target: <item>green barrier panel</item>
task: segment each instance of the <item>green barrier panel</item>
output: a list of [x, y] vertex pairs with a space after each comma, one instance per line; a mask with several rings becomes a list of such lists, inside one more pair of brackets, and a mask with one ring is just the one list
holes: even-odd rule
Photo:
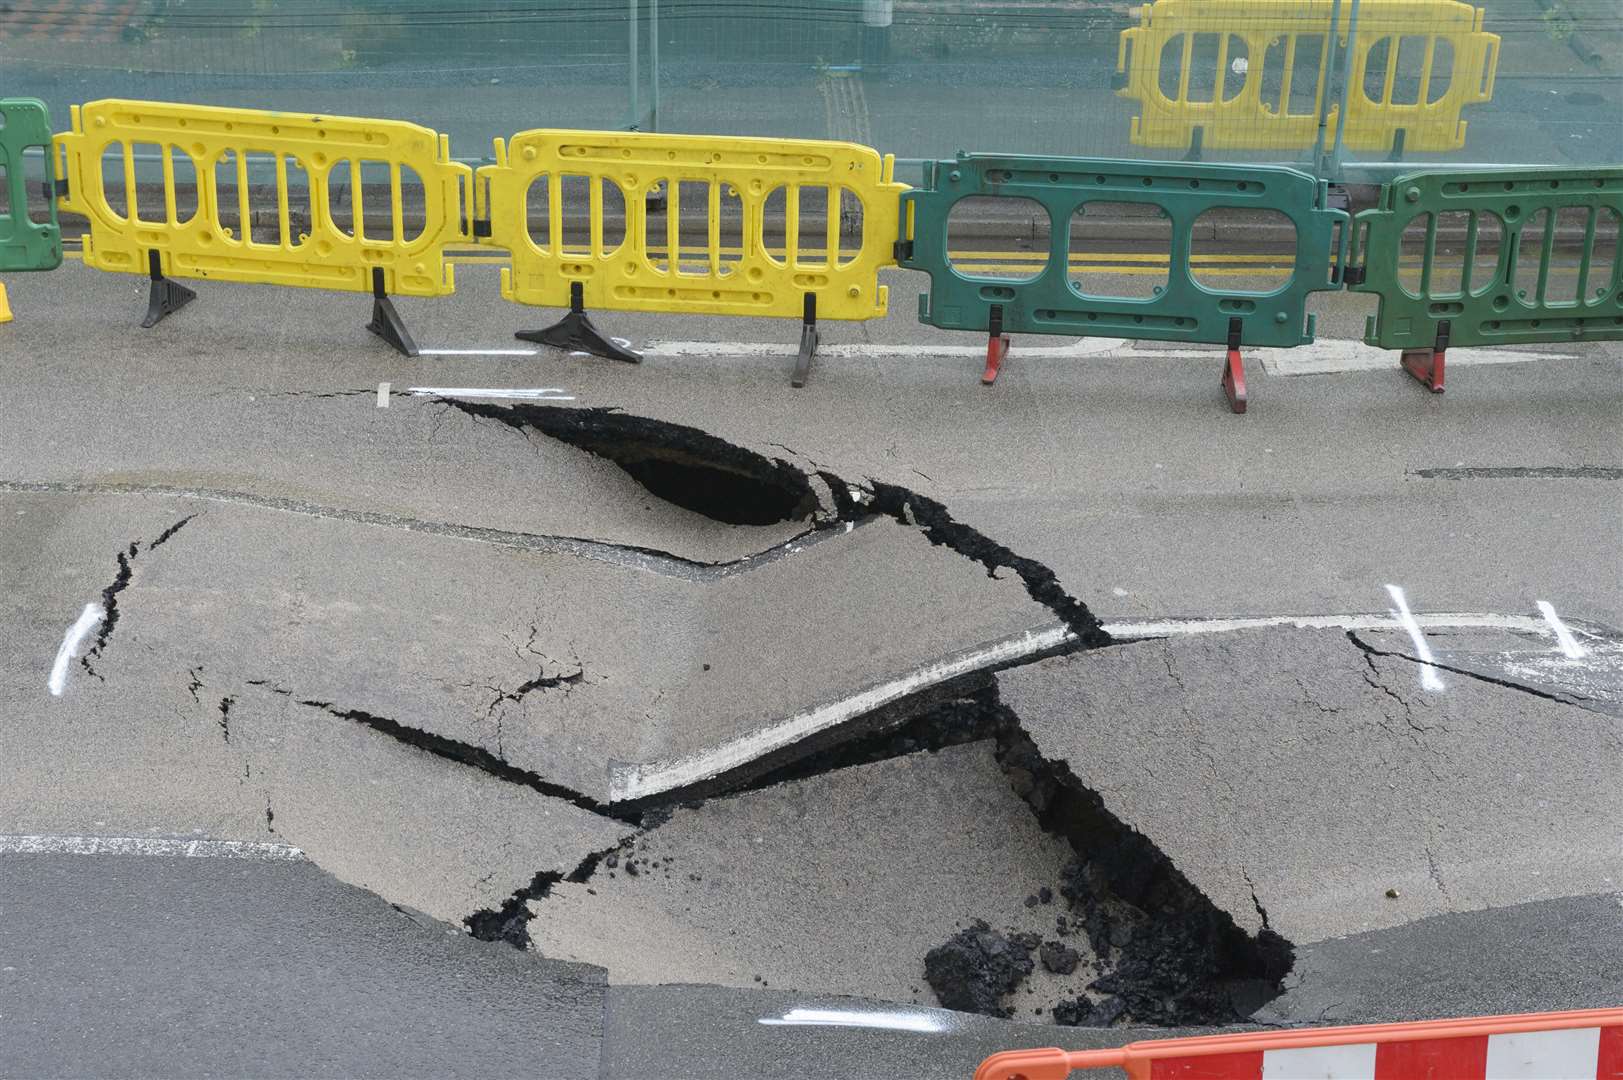
[[[1346, 212], [1326, 207], [1326, 184], [1298, 170], [1282, 167], [973, 154], [960, 154], [957, 159], [925, 164], [925, 187], [903, 193], [904, 235], [898, 251], [900, 265], [930, 274], [930, 292], [919, 300], [921, 322], [949, 329], [1097, 336], [1288, 347], [1313, 341], [1314, 318], [1305, 312], [1305, 299], [1311, 292], [1338, 289], [1348, 241]], [[1087, 264], [1072, 253], [1076, 212], [1095, 202], [1135, 205], [1145, 223], [1171, 222], [1166, 234], [1166, 284], [1141, 298], [1091, 294], [1070, 278]], [[973, 258], [948, 250], [949, 215], [954, 205], [971, 195], [1030, 199], [1046, 211], [1050, 222], [1047, 259], [1036, 275], [1024, 281], [999, 269], [964, 271]], [[1197, 218], [1213, 210], [1276, 211], [1283, 218], [1268, 234], [1284, 244], [1287, 281], [1264, 291], [1197, 281], [1190, 267]], [[1242, 221], [1234, 239], [1247, 239]], [[1121, 258], [1154, 258], [1128, 253]]]
[[1623, 218], [1623, 167], [1415, 173], [1398, 178], [1384, 188], [1377, 208], [1357, 214], [1350, 287], [1380, 296], [1379, 312], [1366, 323], [1365, 342], [1387, 349], [1443, 351], [1447, 346], [1623, 339], [1623, 295], [1617, 251], [1619, 223]]
[[[55, 182], [52, 146], [53, 135], [46, 106], [40, 100], [23, 98], [0, 99], [0, 271], [40, 271], [55, 269], [62, 262], [62, 248], [54, 195]], [[44, 178], [48, 188], [49, 222], [37, 223], [29, 219], [25, 180], [24, 149], [39, 147], [44, 157]]]

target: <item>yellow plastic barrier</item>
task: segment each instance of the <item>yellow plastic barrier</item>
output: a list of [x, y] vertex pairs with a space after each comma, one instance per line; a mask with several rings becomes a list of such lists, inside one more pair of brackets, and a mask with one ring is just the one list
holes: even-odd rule
[[[447, 244], [472, 238], [463, 208], [471, 202], [472, 173], [468, 166], [450, 160], [447, 138], [427, 128], [405, 122], [110, 99], [72, 108], [72, 130], [54, 140], [66, 163], [67, 192], [59, 208], [86, 215], [91, 226], [83, 247], [85, 264], [104, 270], [241, 282], [389, 293], [424, 297], [450, 294], [454, 288], [454, 270], [443, 254]], [[375, 194], [386, 182], [388, 222], [366, 216], [367, 187]], [[161, 170], [161, 199], [156, 180], [142, 181]]]
[[[907, 185], [892, 181], [893, 159], [867, 147], [843, 142], [534, 129], [494, 143], [496, 163], [478, 169], [481, 210], [491, 223], [485, 242], [510, 250], [511, 266], [502, 275], [503, 297], [523, 304], [559, 307], [583, 300], [586, 306], [600, 309], [802, 318], [811, 295], [817, 317], [852, 321], [884, 316], [888, 290], [877, 281], [880, 268], [895, 265], [899, 196]], [[814, 248], [802, 244], [808, 237], [821, 237]]]
[[[1130, 137], [1135, 145], [1188, 149], [1199, 130], [1203, 146], [1218, 149], [1303, 149], [1315, 144], [1327, 80], [1333, 0], [1156, 0], [1139, 8], [1140, 24], [1120, 33], [1117, 69], [1126, 79], [1117, 93], [1138, 100], [1141, 114], [1133, 118]], [[1460, 119], [1462, 107], [1491, 98], [1500, 38], [1483, 30], [1483, 10], [1455, 0], [1365, 0], [1360, 6], [1350, 74], [1344, 146], [1360, 151], [1391, 151], [1400, 130], [1408, 151], [1444, 151], [1463, 147], [1467, 123]], [[1395, 100], [1398, 67], [1419, 50], [1418, 84], [1412, 102]], [[1175, 93], [1163, 89], [1163, 64], [1171, 53], [1178, 56]], [[1344, 46], [1350, 31], [1351, 3], [1342, 3], [1336, 38]], [[1371, 96], [1365, 79], [1379, 49], [1380, 94]], [[1341, 119], [1339, 102], [1328, 109], [1325, 142], [1333, 140]], [[1202, 37], [1210, 46], [1197, 62], [1194, 50]], [[1216, 55], [1212, 68], [1205, 69], [1206, 52]], [[1299, 85], [1304, 76], [1313, 80], [1311, 88]]]

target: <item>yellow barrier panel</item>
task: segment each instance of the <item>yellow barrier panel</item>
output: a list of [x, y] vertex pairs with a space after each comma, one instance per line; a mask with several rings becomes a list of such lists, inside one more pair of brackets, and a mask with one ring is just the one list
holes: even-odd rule
[[[66, 163], [67, 191], [59, 208], [86, 215], [91, 226], [83, 247], [84, 263], [102, 270], [186, 277], [429, 297], [450, 294], [454, 288], [454, 270], [443, 254], [447, 244], [472, 238], [463, 208], [471, 202], [472, 173], [468, 166], [450, 160], [447, 137], [407, 122], [110, 99], [72, 108], [72, 130], [54, 140]], [[368, 188], [375, 197], [387, 185], [387, 214], [366, 218]], [[161, 171], [161, 185], [142, 178]]]
[[[1188, 149], [1199, 131], [1202, 146], [1217, 149], [1301, 149], [1314, 145], [1334, 50], [1328, 46], [1334, 0], [1156, 0], [1139, 8], [1140, 24], [1120, 33], [1117, 69], [1126, 79], [1118, 94], [1138, 100], [1141, 115], [1133, 118], [1130, 137], [1135, 145]], [[1491, 98], [1501, 39], [1483, 31], [1483, 10], [1455, 0], [1365, 0], [1360, 6], [1350, 74], [1344, 146], [1360, 151], [1391, 151], [1400, 132], [1408, 151], [1443, 151], [1463, 147], [1466, 128], [1462, 108]], [[1342, 3], [1336, 39], [1344, 47], [1349, 33], [1351, 3]], [[1339, 102], [1329, 106], [1325, 138], [1330, 144], [1341, 120]], [[1398, 84], [1400, 67], [1412, 68], [1413, 76]]]
[[892, 180], [893, 159], [867, 147], [843, 142], [534, 129], [494, 143], [496, 163], [477, 170], [483, 214], [490, 219], [489, 243], [511, 251], [511, 267], [502, 274], [502, 296], [519, 303], [548, 306], [584, 305], [601, 309], [802, 318], [814, 296], [816, 317], [850, 321], [884, 316], [888, 289], [878, 283], [878, 270], [893, 265], [901, 184]]

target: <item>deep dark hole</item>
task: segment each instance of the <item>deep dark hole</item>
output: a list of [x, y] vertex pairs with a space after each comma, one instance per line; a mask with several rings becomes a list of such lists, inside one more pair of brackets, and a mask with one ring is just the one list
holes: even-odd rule
[[692, 427], [623, 414], [607, 408], [578, 409], [536, 405], [496, 406], [460, 401], [446, 402], [457, 409], [523, 429], [532, 429], [614, 462], [652, 494], [679, 507], [729, 525], [766, 525], [808, 518], [817, 509], [817, 499], [805, 474], [781, 460], [767, 458]]
[[738, 525], [767, 525], [804, 518], [816, 507], [809, 487], [798, 491], [774, 478], [765, 479], [704, 464], [655, 456], [658, 451], [645, 447], [646, 456], [637, 457], [630, 447], [587, 448], [615, 462], [655, 496], [716, 521]]

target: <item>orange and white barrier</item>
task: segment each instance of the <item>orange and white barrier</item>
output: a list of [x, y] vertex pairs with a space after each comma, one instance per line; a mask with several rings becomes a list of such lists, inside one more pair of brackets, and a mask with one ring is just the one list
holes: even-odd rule
[[1063, 1080], [1075, 1070], [1119, 1068], [1132, 1080], [1623, 1080], [1623, 1008], [1348, 1027], [1307, 1029], [1141, 1042], [1113, 1050], [1079, 1051], [1044, 1049], [1001, 1053], [988, 1058], [975, 1073], [975, 1080]]

